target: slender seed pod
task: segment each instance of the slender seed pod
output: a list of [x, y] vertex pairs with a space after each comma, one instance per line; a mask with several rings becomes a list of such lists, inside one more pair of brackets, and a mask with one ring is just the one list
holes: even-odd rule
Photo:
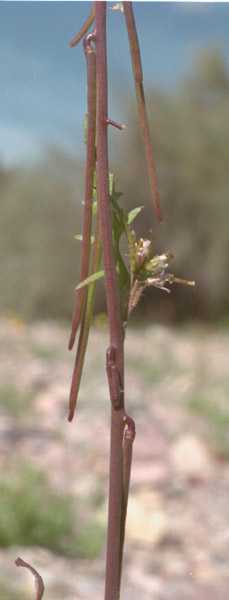
[[[96, 128], [96, 59], [95, 50], [90, 44], [93, 34], [88, 34], [84, 41], [84, 48], [87, 65], [88, 108], [87, 147], [86, 182], [85, 187], [84, 221], [83, 228], [82, 255], [81, 260], [80, 281], [83, 281], [88, 275], [91, 244], [92, 212], [93, 189], [95, 162], [96, 154], [95, 148]], [[78, 291], [72, 321], [72, 328], [68, 347], [70, 351], [74, 344], [75, 338], [82, 314], [86, 291], [85, 286]]]
[[151, 191], [158, 221], [162, 224], [162, 217], [161, 213], [158, 188], [153, 156], [148, 122], [144, 95], [143, 82], [143, 77], [140, 51], [136, 27], [132, 5], [132, 2], [124, 1], [123, 4], [123, 9], [125, 17], [129, 41], [133, 72], [135, 84], [136, 96], [139, 114], [140, 123], [142, 134], [150, 182]]

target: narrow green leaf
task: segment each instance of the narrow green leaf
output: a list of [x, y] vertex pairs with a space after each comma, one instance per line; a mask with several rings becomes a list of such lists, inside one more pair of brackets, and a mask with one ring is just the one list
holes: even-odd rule
[[103, 277], [104, 277], [104, 270], [102, 270], [88, 277], [83, 281], [79, 283], [75, 289], [75, 291], [76, 291], [85, 286], [90, 284]]
[[[74, 239], [78, 240], [76, 241], [81, 241], [82, 243], [83, 239], [83, 238], [82, 234], [78, 234], [74, 236]], [[91, 238], [91, 244], [95, 243], [94, 242], [95, 237], [92, 235]]]
[[109, 173], [109, 191], [110, 195], [112, 195], [114, 183], [114, 174], [110, 172]]
[[117, 202], [117, 200], [124, 194], [121, 192], [116, 192], [115, 187], [114, 178], [114, 174], [109, 172], [109, 190], [110, 196], [111, 196], [113, 200]]
[[141, 211], [143, 207], [138, 207], [134, 209], [129, 212], [127, 218], [127, 223], [130, 224], [136, 217], [140, 212]]
[[[97, 200], [94, 200], [93, 203], [92, 208], [93, 214], [97, 215], [98, 208], [98, 204]], [[96, 198], [97, 196], [97, 190], [95, 190], [96, 194]]]

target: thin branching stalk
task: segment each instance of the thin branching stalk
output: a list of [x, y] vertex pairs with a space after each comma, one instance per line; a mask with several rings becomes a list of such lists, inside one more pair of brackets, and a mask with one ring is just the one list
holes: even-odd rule
[[132, 4], [132, 2], [124, 1], [123, 3], [123, 7], [126, 23], [128, 33], [129, 41], [135, 85], [136, 95], [140, 122], [148, 169], [151, 191], [154, 202], [157, 217], [159, 222], [162, 223], [162, 217], [160, 207], [158, 187], [154, 163], [147, 116], [143, 85], [143, 76], [140, 51]]
[[[91, 33], [84, 39], [84, 48], [87, 64], [88, 111], [87, 154], [86, 174], [85, 195], [84, 215], [83, 236], [81, 264], [80, 281], [83, 281], [88, 275], [90, 255], [91, 241], [92, 215], [93, 187], [95, 163], [96, 115], [96, 58], [95, 49], [90, 45], [91, 37]], [[74, 344], [76, 334], [81, 317], [87, 288], [83, 287], [78, 292], [72, 322], [72, 328], [69, 343], [69, 350], [71, 350]]]

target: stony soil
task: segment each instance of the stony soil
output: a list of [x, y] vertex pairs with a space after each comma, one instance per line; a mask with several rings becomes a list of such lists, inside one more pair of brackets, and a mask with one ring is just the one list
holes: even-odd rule
[[[193, 401], [208, 402], [228, 416], [228, 373], [229, 339], [226, 331], [210, 331], [201, 326], [175, 330], [166, 327], [152, 326], [141, 331], [129, 329], [126, 341], [127, 370], [125, 387], [127, 412], [135, 419], [137, 433], [134, 445], [132, 474], [126, 536], [126, 544], [121, 598], [128, 600], [223, 600], [229, 597], [229, 492], [228, 436], [222, 420], [215, 424], [211, 412], [204, 417], [190, 408]], [[12, 382], [22, 394], [31, 398], [30, 406], [16, 418], [3, 403], [0, 407], [0, 466], [2, 474], [16, 470], [21, 461], [27, 461], [46, 472], [51, 486], [58, 492], [68, 490], [78, 497], [86, 498], [100, 490], [102, 497], [106, 498], [108, 475], [109, 433], [109, 403], [104, 361], [104, 355], [108, 342], [107, 330], [94, 328], [91, 334], [82, 387], [73, 424], [67, 423], [67, 401], [74, 357], [67, 350], [68, 330], [53, 323], [40, 323], [26, 326], [14, 318], [0, 322], [0, 375], [2, 383]], [[7, 598], [11, 598], [16, 589], [23, 600], [35, 597], [32, 576], [22, 569], [17, 571], [13, 563], [18, 554], [31, 563], [41, 572], [45, 582], [45, 600], [99, 600], [103, 597], [105, 549], [95, 561], [66, 559], [41, 548], [18, 548], [0, 549], [0, 582], [9, 592]], [[93, 508], [93, 518], [106, 524], [106, 499]]]

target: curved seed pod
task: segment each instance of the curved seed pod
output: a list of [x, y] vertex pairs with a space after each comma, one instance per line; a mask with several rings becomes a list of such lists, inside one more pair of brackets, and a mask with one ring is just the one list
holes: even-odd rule
[[95, 15], [95, 2], [94, 2], [91, 10], [88, 17], [78, 33], [70, 43], [69, 46], [69, 48], [71, 48], [77, 45], [86, 33], [93, 23]]

